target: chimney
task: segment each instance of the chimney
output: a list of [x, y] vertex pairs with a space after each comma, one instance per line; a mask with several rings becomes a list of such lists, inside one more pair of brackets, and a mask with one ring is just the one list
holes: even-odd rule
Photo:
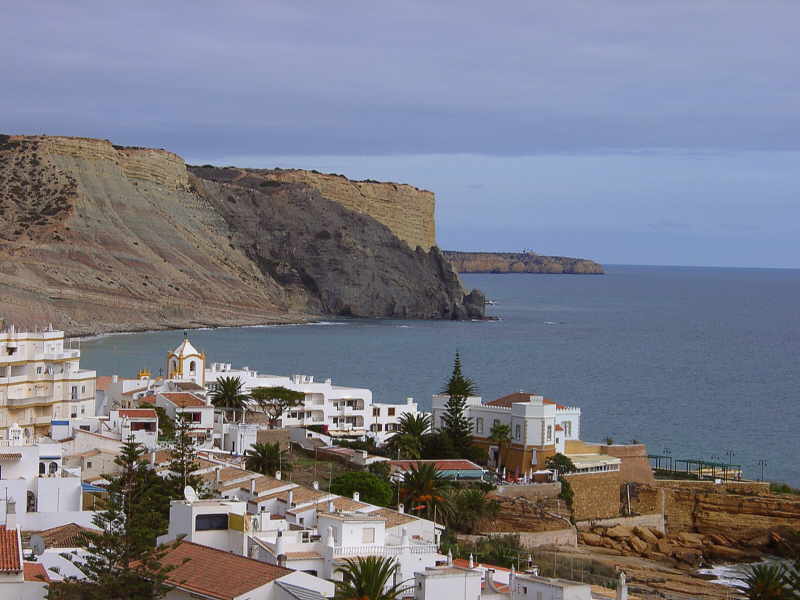
[[154, 450], [153, 449], [150, 453], [150, 462], [151, 466], [157, 465], [156, 464], [156, 451]]
[[289, 508], [293, 507], [294, 503], [294, 501], [293, 490], [289, 490], [287, 500], [287, 504]]
[[402, 514], [403, 512], [404, 514], [404, 505], [405, 504], [402, 503], [398, 504], [397, 511]]
[[282, 475], [281, 471], [276, 471], [275, 475], [275, 479], [277, 480], [281, 480], [282, 476]]
[[251, 495], [255, 495], [256, 479], [257, 478], [254, 478], [250, 480], [250, 493]]
[[221, 467], [216, 467], [215, 470], [215, 480], [216, 484], [219, 484], [221, 480], [220, 471], [221, 473]]
[[112, 383], [116, 384], [117, 382], [118, 384], [118, 376], [119, 375], [116, 374], [112, 375]]
[[331, 513], [335, 512], [335, 508], [334, 501], [332, 500], [328, 500], [327, 505], [327, 512]]
[[359, 502], [360, 500], [360, 494], [358, 491], [354, 491], [352, 496], [354, 501]]
[[474, 564], [473, 555], [474, 554], [470, 553], [469, 558], [468, 567], [469, 569], [473, 569], [474, 568]]
[[6, 519], [5, 526], [6, 530], [12, 530], [16, 529], [17, 525], [16, 508], [15, 506], [16, 504], [14, 500], [6, 500]]
[[312, 486], [314, 490], [319, 490], [319, 482], [315, 480], [315, 481], [312, 482]]

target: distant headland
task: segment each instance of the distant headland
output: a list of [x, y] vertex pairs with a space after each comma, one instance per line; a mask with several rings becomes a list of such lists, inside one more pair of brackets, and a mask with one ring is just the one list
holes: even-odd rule
[[445, 256], [459, 273], [531, 273], [554, 274], [604, 274], [603, 265], [589, 259], [541, 255], [527, 250], [519, 253], [493, 252], [474, 252], [442, 251]]

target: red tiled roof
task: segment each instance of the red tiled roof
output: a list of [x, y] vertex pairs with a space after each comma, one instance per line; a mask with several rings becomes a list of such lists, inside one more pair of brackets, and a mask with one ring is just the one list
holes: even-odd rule
[[151, 409], [123, 409], [119, 411], [119, 415], [123, 417], [132, 418], [157, 418], [156, 410]]
[[24, 578], [25, 581], [38, 582], [49, 582], [49, 578], [45, 569], [42, 563], [24, 562], [23, 566]]
[[103, 391], [107, 390], [109, 386], [113, 383], [113, 376], [97, 376], [96, 379], [96, 390]]
[[192, 407], [205, 407], [207, 406], [205, 402], [194, 394], [183, 392], [171, 392], [169, 393], [162, 393], [160, 395], [176, 406], [181, 408]]
[[429, 463], [434, 463], [436, 468], [441, 471], [450, 470], [477, 470], [482, 471], [483, 469], [478, 465], [466, 459], [442, 459], [440, 460], [399, 460], [389, 461], [391, 467], [405, 471], [411, 470], [412, 466], [418, 463], [424, 464]]
[[563, 427], [561, 425], [557, 424], [556, 426], [555, 424], [555, 430], [558, 431], [563, 431]]
[[292, 572], [288, 569], [183, 540], [177, 547], [168, 551], [162, 560], [163, 564], [175, 567], [167, 575], [167, 583], [186, 590], [221, 600], [231, 600]]
[[5, 524], [0, 527], [0, 572], [19, 572], [22, 568], [20, 552], [20, 541], [17, 529], [6, 529]]
[[35, 534], [41, 537], [46, 548], [73, 548], [82, 546], [82, 534], [88, 532], [96, 532], [97, 530], [80, 526], [74, 523], [69, 523], [64, 525], [51, 528], [39, 532]]
[[[530, 401], [530, 396], [535, 395], [535, 394], [520, 392], [516, 392], [485, 403], [486, 405], [493, 406], [500, 406], [510, 408], [513, 403], [525, 403]], [[546, 398], [542, 401], [546, 404], [556, 405], [557, 409], [565, 409], [566, 407]]]

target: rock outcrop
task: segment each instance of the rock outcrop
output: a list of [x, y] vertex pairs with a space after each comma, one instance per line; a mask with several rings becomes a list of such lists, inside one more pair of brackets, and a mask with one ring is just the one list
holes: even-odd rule
[[540, 255], [530, 252], [516, 253], [471, 252], [443, 251], [446, 257], [460, 273], [533, 273], [556, 274], [605, 274], [602, 265], [587, 259]]
[[283, 183], [256, 176], [257, 184], [215, 177], [207, 169], [192, 175], [178, 155], [162, 150], [117, 147], [105, 140], [40, 136], [0, 136], [0, 317], [23, 326], [53, 325], [74, 333], [301, 321], [320, 314], [422, 318], [456, 318], [481, 317], [483, 309], [482, 295], [466, 295], [455, 272], [437, 249], [413, 250], [378, 221], [326, 198], [307, 183]]
[[334, 201], [351, 210], [371, 217], [385, 225], [399, 238], [408, 244], [412, 250], [419, 246], [426, 250], [436, 245], [434, 212], [435, 208], [434, 193], [408, 185], [370, 180], [364, 181], [355, 181], [338, 174], [325, 174], [314, 171], [291, 169], [249, 170], [268, 181], [306, 184], [315, 189], [324, 197]]

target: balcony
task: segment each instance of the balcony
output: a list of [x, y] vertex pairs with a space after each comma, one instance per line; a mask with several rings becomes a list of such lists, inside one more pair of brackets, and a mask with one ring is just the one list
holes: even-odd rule
[[[333, 548], [333, 558], [347, 557], [368, 556], [379, 556], [392, 557], [400, 555], [403, 551], [404, 547], [399, 545], [387, 545], [383, 546], [373, 545], [361, 545], [357, 546], [338, 546]], [[438, 546], [434, 543], [421, 544], [412, 544], [410, 547], [410, 554], [434, 554], [438, 553]]]

